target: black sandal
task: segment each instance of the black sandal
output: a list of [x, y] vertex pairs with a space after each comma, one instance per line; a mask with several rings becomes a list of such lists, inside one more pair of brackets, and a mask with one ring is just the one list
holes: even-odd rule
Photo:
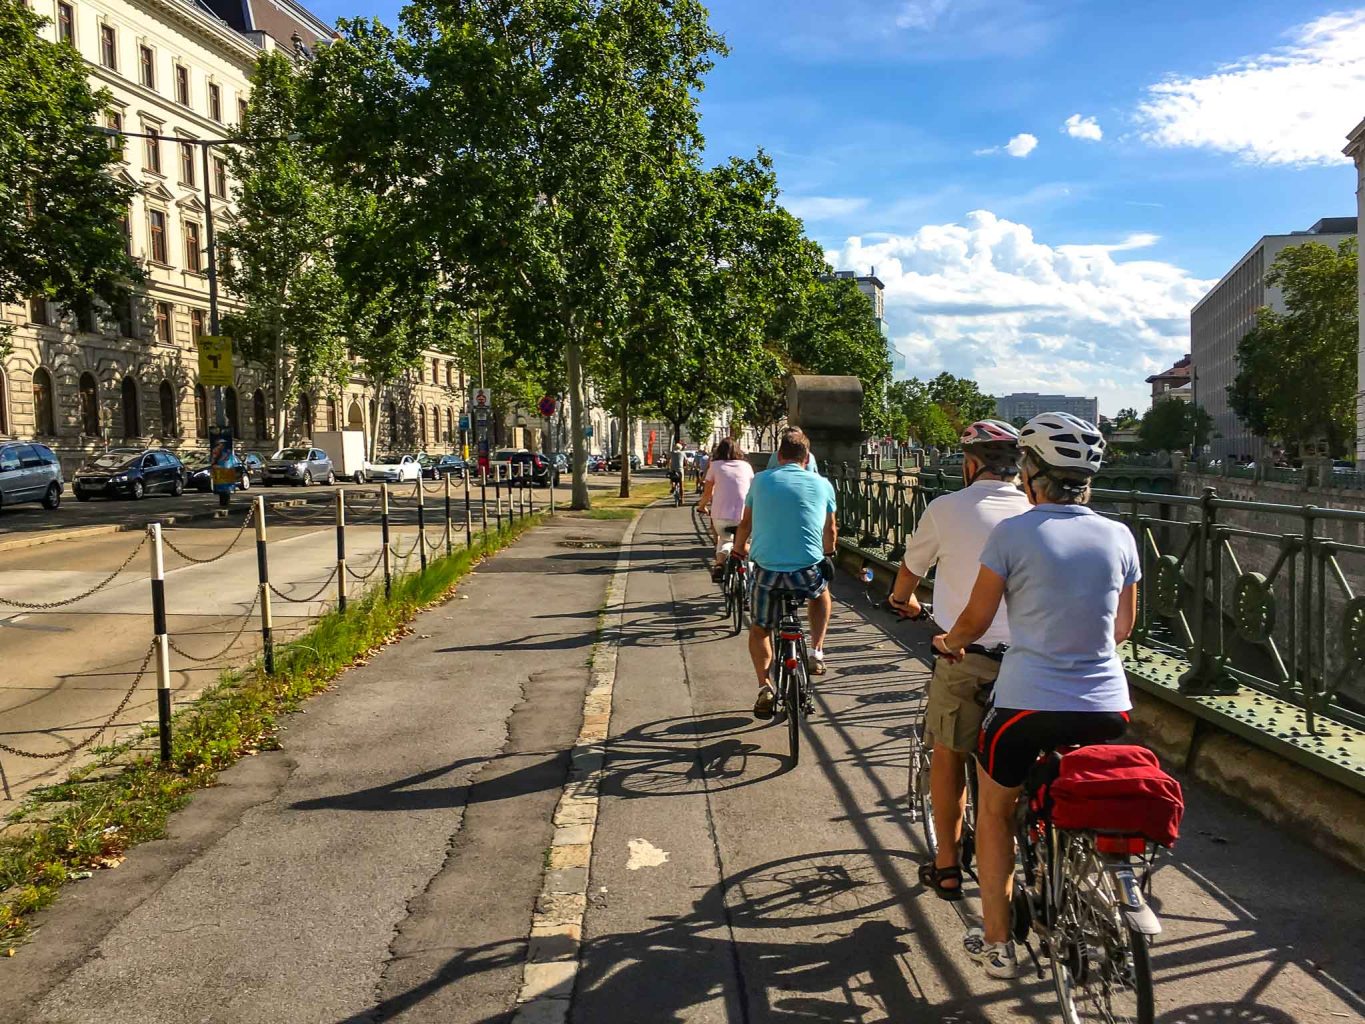
[[[940, 899], [950, 902], [956, 902], [962, 899], [963, 872], [960, 866], [956, 865], [940, 868], [931, 862], [921, 865], [919, 872], [919, 881], [927, 888], [935, 892]], [[956, 880], [957, 886], [944, 888], [943, 881]]]

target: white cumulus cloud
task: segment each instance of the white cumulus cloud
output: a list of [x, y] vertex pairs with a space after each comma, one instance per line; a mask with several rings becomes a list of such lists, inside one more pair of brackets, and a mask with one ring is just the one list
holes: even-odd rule
[[875, 267], [886, 288], [886, 308], [891, 337], [911, 375], [923, 377], [945, 370], [978, 380], [984, 389], [999, 394], [1019, 390], [1099, 396], [1102, 411], [1110, 414], [1125, 406], [1144, 407], [1150, 392], [1143, 378], [1169, 365], [1187, 351], [1189, 309], [1212, 285], [1167, 262], [1121, 256], [1156, 243], [1156, 236], [1138, 233], [1109, 244], [1050, 244], [1037, 240], [1029, 226], [976, 210], [961, 223], [925, 225], [912, 234], [853, 238], [826, 257], [835, 267]]
[[1068, 117], [1064, 123], [1063, 129], [1070, 137], [1091, 141], [1101, 141], [1103, 137], [1103, 131], [1096, 118], [1092, 116], [1084, 116], [1077, 113]]
[[1271, 52], [1247, 57], [1199, 77], [1173, 77], [1148, 87], [1146, 99], [1137, 109], [1145, 140], [1160, 146], [1205, 148], [1231, 154], [1253, 163], [1308, 166], [1341, 162], [1345, 135], [1365, 114], [1365, 9], [1324, 16], [1294, 29], [1291, 44]]
[[1034, 135], [1027, 133], [1021, 133], [1011, 138], [1005, 146], [1005, 150], [1010, 156], [1018, 158], [1025, 158], [1035, 150], [1039, 142]]

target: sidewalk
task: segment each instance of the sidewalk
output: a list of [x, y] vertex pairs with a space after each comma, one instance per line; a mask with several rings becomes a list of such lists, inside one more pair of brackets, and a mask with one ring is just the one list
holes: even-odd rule
[[449, 602], [418, 617], [411, 635], [343, 676], [338, 686], [289, 720], [282, 751], [245, 760], [172, 820], [170, 839], [136, 849], [122, 867], [71, 887], [47, 914], [33, 943], [0, 967], [0, 1020], [21, 1024], [186, 1024], [190, 1022], [494, 1021], [506, 1019], [522, 982], [528, 928], [551, 833], [550, 818], [566, 776], [569, 749], [577, 735], [595, 625], [625, 523], [558, 517], [480, 567]]

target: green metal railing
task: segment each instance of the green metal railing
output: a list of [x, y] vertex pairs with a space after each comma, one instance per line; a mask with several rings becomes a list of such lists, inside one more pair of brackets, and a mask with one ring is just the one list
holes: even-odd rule
[[[1181, 697], [1251, 696], [1246, 709], [1236, 709], [1254, 728], [1299, 731], [1332, 757], [1354, 759], [1365, 754], [1358, 728], [1365, 724], [1365, 511], [1225, 500], [1209, 487], [1199, 496], [1095, 489], [1091, 498], [1095, 510], [1128, 526], [1138, 543], [1143, 571], [1138, 622], [1124, 652], [1130, 666], [1146, 666], [1172, 677], [1170, 688]], [[868, 555], [891, 562], [899, 560], [930, 499], [962, 486], [960, 469], [879, 471], [846, 465], [827, 467], [838, 500], [841, 535]], [[1291, 706], [1293, 722], [1256, 720], [1259, 693]]]

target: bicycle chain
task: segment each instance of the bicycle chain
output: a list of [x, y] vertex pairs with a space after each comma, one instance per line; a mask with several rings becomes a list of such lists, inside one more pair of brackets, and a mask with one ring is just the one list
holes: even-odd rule
[[26, 602], [0, 597], [0, 604], [27, 610], [48, 610], [69, 605], [88, 597], [102, 589], [110, 583], [129, 566], [141, 549], [147, 542], [148, 538], [146, 533], [119, 567], [89, 590], [75, 596], [51, 602]]
[[113, 723], [126, 708], [146, 672], [156, 648], [155, 639], [150, 645], [132, 684], [112, 714], [93, 734], [73, 747], [52, 753], [36, 753], [15, 748], [0, 742], [0, 751], [19, 757], [37, 760], [53, 760], [71, 756], [93, 744]]

